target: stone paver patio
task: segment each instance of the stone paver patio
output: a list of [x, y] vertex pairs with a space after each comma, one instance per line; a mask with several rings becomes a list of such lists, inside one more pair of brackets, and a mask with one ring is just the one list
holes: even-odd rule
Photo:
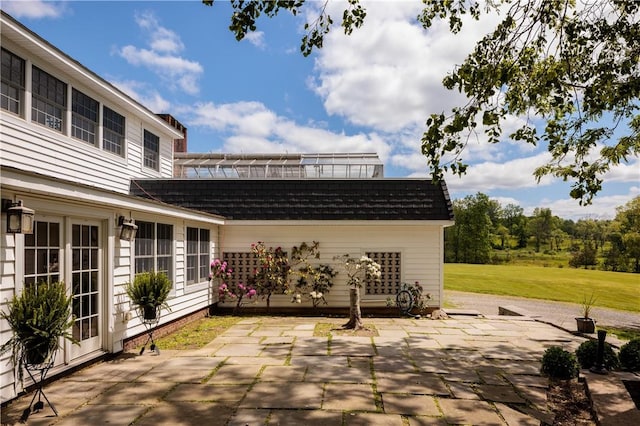
[[[400, 426], [468, 424], [481, 425], [536, 425], [554, 420], [547, 406], [546, 394], [547, 380], [539, 375], [540, 359], [545, 349], [555, 344], [573, 352], [583, 339], [546, 324], [519, 317], [493, 317], [483, 318], [458, 316], [445, 320], [382, 318], [366, 318], [365, 324], [375, 325], [379, 336], [368, 338], [339, 336], [332, 339], [313, 337], [315, 324], [336, 319], [287, 317], [252, 317], [239, 322], [205, 347], [194, 351], [162, 351], [160, 355], [127, 353], [113, 360], [89, 367], [49, 384], [44, 391], [59, 411], [56, 418], [50, 407], [30, 415], [28, 425], [86, 425], [90, 424], [139, 425], [396, 425]], [[2, 411], [2, 424], [16, 424], [31, 398], [30, 394], [15, 400]], [[639, 411], [629, 407], [624, 419], [635, 423], [640, 417]], [[610, 378], [602, 382], [603, 389], [610, 385]], [[605, 408], [600, 406], [599, 411], [607, 415]]]

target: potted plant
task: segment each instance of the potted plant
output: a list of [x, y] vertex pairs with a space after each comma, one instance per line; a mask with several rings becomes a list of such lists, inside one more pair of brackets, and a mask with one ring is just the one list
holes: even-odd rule
[[126, 288], [126, 292], [133, 304], [136, 305], [144, 320], [153, 320], [157, 318], [158, 310], [162, 307], [169, 307], [166, 301], [172, 288], [172, 284], [167, 275], [161, 272], [144, 272], [146, 273], [137, 274], [132, 282], [127, 283]]
[[61, 343], [61, 337], [75, 344], [79, 344], [69, 331], [75, 320], [71, 314], [72, 296], [67, 296], [67, 290], [63, 282], [43, 283], [26, 285], [21, 294], [15, 295], [9, 303], [7, 312], [0, 312], [0, 316], [8, 322], [13, 335], [0, 349], [0, 355], [11, 350], [11, 360], [16, 367], [20, 383], [23, 378], [23, 368], [28, 365], [44, 365], [53, 362], [53, 356]]
[[593, 292], [589, 298], [585, 296], [581, 305], [583, 317], [576, 317], [577, 324], [577, 328], [578, 332], [585, 333], [595, 333], [595, 320], [590, 317], [591, 310], [596, 300]]

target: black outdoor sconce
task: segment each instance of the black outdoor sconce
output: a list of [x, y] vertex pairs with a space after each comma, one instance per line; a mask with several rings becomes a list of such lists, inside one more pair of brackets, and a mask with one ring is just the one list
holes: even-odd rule
[[138, 227], [135, 223], [133, 219], [127, 219], [123, 216], [119, 216], [118, 220], [118, 224], [121, 228], [120, 237], [121, 240], [129, 241], [130, 242], [134, 240], [137, 232]]
[[21, 199], [15, 202], [8, 199], [2, 199], [2, 212], [7, 212], [7, 225], [6, 232], [14, 234], [33, 234], [34, 228], [34, 224], [35, 210], [24, 207]]

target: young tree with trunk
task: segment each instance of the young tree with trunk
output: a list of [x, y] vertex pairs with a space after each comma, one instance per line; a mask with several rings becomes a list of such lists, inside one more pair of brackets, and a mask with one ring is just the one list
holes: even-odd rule
[[368, 282], [379, 282], [381, 277], [381, 268], [379, 264], [366, 256], [361, 256], [359, 259], [346, 254], [334, 257], [334, 260], [339, 260], [347, 276], [347, 283], [350, 293], [350, 308], [349, 321], [342, 328], [358, 330], [365, 328], [362, 322], [362, 318], [360, 304], [360, 288]]

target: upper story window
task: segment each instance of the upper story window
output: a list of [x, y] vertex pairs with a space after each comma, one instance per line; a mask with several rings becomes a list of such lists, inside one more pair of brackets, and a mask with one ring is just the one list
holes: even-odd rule
[[158, 223], [137, 221], [138, 228], [135, 241], [135, 274], [146, 272], [162, 272], [166, 274], [169, 279], [173, 280], [173, 225]]
[[20, 114], [25, 82], [25, 61], [21, 58], [3, 48], [1, 50], [1, 76], [0, 107], [15, 114]]
[[32, 121], [37, 122], [52, 129], [63, 132], [64, 115], [66, 108], [66, 101], [67, 85], [63, 82], [35, 66], [32, 66], [32, 92], [33, 96], [32, 105]]
[[105, 106], [103, 109], [103, 149], [121, 156], [124, 154], [125, 124], [125, 117]]
[[99, 105], [97, 101], [77, 90], [73, 88], [72, 93], [72, 136], [85, 141], [93, 145], [96, 145], [96, 134], [98, 119], [98, 109]]
[[148, 131], [144, 129], [144, 166], [151, 168], [155, 170], [159, 170], [159, 137]]

